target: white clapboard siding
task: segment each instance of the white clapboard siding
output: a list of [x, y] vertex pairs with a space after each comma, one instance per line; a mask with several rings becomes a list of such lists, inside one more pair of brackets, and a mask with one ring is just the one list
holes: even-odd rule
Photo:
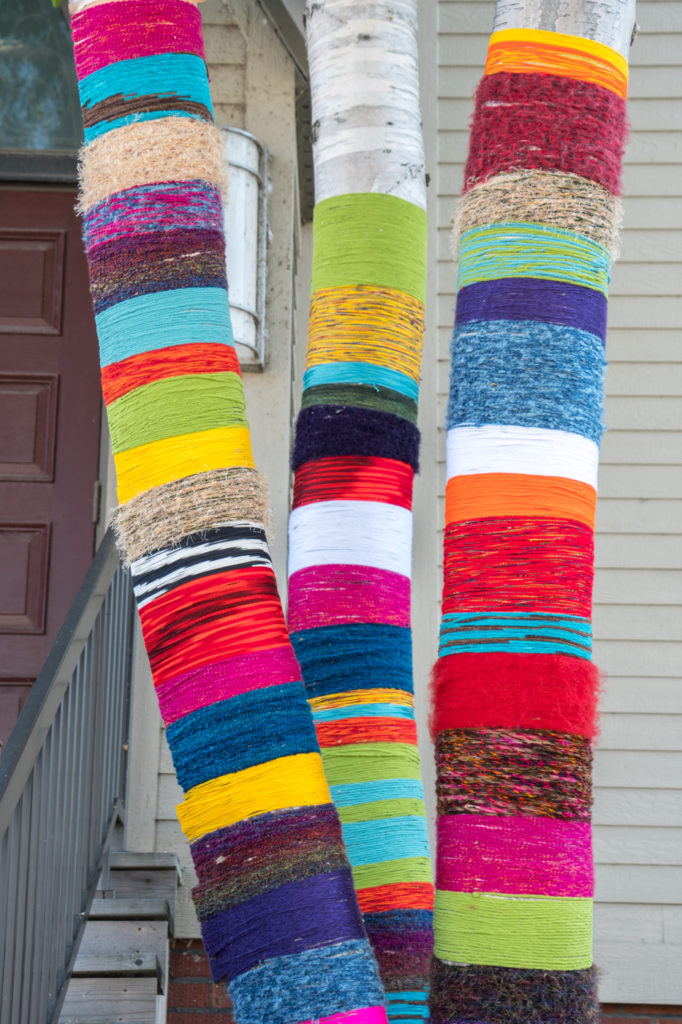
[[[595, 660], [606, 674], [600, 745], [595, 756], [595, 856], [596, 862], [595, 955], [602, 972], [601, 998], [609, 1002], [682, 1004], [682, 297], [682, 3], [639, 0], [637, 16], [641, 32], [632, 51], [629, 112], [632, 133], [626, 151], [624, 171], [625, 226], [620, 262], [613, 267], [609, 320], [606, 419], [609, 430], [604, 440], [599, 480], [594, 621]], [[486, 0], [439, 0], [438, 85], [437, 253], [438, 411], [443, 424], [447, 398], [456, 273], [450, 249], [450, 220], [461, 188], [473, 95], [482, 71], [495, 4]], [[439, 503], [443, 515], [444, 447], [442, 433], [438, 443]]]

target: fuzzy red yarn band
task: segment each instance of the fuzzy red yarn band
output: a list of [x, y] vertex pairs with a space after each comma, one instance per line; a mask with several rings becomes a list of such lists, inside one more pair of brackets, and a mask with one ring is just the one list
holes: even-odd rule
[[521, 168], [572, 173], [600, 184], [617, 196], [620, 192], [620, 170], [627, 131], [626, 102], [606, 88], [586, 82], [549, 75], [500, 73], [484, 77], [477, 91], [469, 154], [464, 177], [464, 191], [496, 175]]
[[563, 655], [525, 654], [496, 652], [452, 655], [439, 659], [432, 672], [432, 711], [430, 723], [432, 737], [445, 730], [493, 728], [554, 730], [590, 738], [597, 734], [597, 701], [599, 686], [599, 672], [591, 662]]

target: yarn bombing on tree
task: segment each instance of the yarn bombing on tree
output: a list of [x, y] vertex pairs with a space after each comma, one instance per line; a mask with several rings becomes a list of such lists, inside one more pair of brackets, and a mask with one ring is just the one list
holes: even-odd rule
[[313, 153], [317, 203], [314, 210], [312, 292], [302, 401], [293, 454], [295, 479], [290, 531], [288, 623], [314, 717], [326, 775], [340, 816], [358, 898], [386, 991], [390, 1021], [420, 1023], [428, 1017], [427, 990], [432, 941], [433, 885], [413, 703], [410, 615], [413, 478], [418, 465], [417, 407], [424, 322], [426, 221], [424, 164], [418, 93], [416, 0], [381, 1], [370, 8], [356, 0], [325, 0], [308, 8], [307, 29], [315, 139]]
[[[81, 207], [120, 502], [116, 523], [122, 555], [130, 564], [145, 643], [178, 779], [185, 792], [177, 813], [190, 844], [198, 879], [193, 895], [215, 981], [227, 980], [238, 1024], [381, 1024], [386, 1021], [383, 990], [358, 907], [339, 819], [331, 799], [300, 671], [283, 619], [265, 533], [266, 503], [263, 483], [254, 468], [239, 365], [233, 344], [226, 287], [221, 191], [225, 188], [221, 139], [213, 120], [198, 9], [186, 0], [112, 0], [72, 4], [72, 26], [86, 141], [81, 160]], [[386, 485], [404, 494], [406, 484], [399, 474]]]
[[627, 61], [620, 53], [600, 41], [538, 29], [506, 27], [491, 36], [484, 76], [477, 93], [463, 195], [455, 221], [454, 246], [460, 259], [447, 421], [447, 470], [443, 600], [439, 658], [434, 670], [432, 727], [437, 757], [438, 836], [434, 952], [430, 1005], [433, 1024], [597, 1024], [599, 1013], [592, 953], [591, 765], [599, 678], [591, 660], [591, 613], [598, 450], [601, 434], [607, 287], [620, 219], [618, 188], [626, 124]]

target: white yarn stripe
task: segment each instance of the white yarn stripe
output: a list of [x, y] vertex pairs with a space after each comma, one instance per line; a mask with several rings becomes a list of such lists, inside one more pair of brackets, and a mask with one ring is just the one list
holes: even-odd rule
[[156, 579], [143, 586], [133, 586], [138, 609], [167, 592], [170, 588], [188, 580], [217, 572], [223, 569], [233, 569], [250, 566], [272, 566], [271, 557], [261, 555], [239, 555], [208, 561], [204, 563], [193, 562], [191, 567], [183, 567]]
[[[210, 541], [194, 544], [190, 547], [166, 548], [141, 557], [131, 562], [130, 568], [133, 579], [147, 573], [166, 567], [175, 562], [185, 561], [190, 556], [200, 556], [216, 549], [216, 546], [225, 546], [228, 541], [222, 540], [217, 545], [216, 541]], [[231, 520], [223, 523], [218, 521], [213, 525], [214, 529], [228, 527], [236, 531], [241, 528], [263, 531], [263, 523], [245, 520]], [[240, 547], [255, 551], [263, 550], [269, 555], [268, 547], [255, 537], [253, 540], [239, 540]]]
[[448, 430], [446, 445], [447, 480], [456, 476], [489, 473], [512, 473], [561, 477], [582, 482], [597, 489], [599, 448], [596, 443], [580, 435], [560, 430], [502, 425], [491, 425], [479, 427], [456, 427]]
[[397, 573], [409, 577], [411, 572], [412, 516], [411, 510], [381, 502], [335, 500], [308, 504], [292, 510], [289, 522], [289, 576], [302, 569], [319, 565], [336, 564], [361, 565]]
[[314, 130], [314, 158], [316, 203], [339, 194], [370, 192], [388, 193], [425, 208], [425, 171], [421, 125], [417, 55], [417, 0], [376, 0], [369, 6], [360, 0], [324, 0], [308, 7], [307, 32]]

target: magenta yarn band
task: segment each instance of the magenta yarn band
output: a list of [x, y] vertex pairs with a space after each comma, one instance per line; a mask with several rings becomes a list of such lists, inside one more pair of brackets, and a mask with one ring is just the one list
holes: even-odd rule
[[289, 580], [289, 596], [288, 629], [293, 633], [318, 627], [352, 623], [379, 623], [384, 625], [410, 627], [410, 579], [402, 575], [372, 567], [328, 564], [302, 569], [292, 574]]
[[387, 1021], [386, 1010], [380, 1006], [374, 1006], [341, 1013], [304, 1022], [301, 1024], [383, 1024]]
[[594, 889], [594, 879], [591, 845], [591, 827], [589, 822], [565, 821], [543, 817], [502, 817], [463, 814], [441, 816], [438, 821], [437, 889], [459, 892], [489, 892], [572, 897], [592, 897]]
[[301, 670], [291, 647], [287, 645], [237, 656], [204, 666], [166, 680], [158, 686], [156, 691], [162, 716], [166, 726], [199, 709], [252, 690], [294, 682], [301, 681]]
[[[106, 66], [120, 61], [168, 53], [192, 54], [205, 59], [200, 13], [194, 4], [185, 0], [125, 0], [114, 5], [110, 3], [88, 8], [73, 15], [71, 20], [76, 68], [79, 81]], [[142, 24], [146, 31], [139, 31]]]

